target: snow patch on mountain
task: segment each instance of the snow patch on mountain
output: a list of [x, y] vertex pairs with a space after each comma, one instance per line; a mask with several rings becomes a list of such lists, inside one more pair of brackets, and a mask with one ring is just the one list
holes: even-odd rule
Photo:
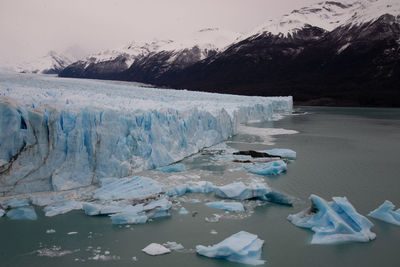
[[58, 53], [54, 51], [50, 51], [47, 55], [39, 58], [30, 62], [26, 62], [18, 64], [14, 69], [15, 71], [23, 73], [28, 73], [49, 74], [56, 74], [67, 66], [72, 63], [72, 60], [64, 55]]

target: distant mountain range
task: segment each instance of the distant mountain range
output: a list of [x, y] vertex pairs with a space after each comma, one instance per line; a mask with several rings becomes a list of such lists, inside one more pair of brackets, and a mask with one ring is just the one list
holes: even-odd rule
[[123, 80], [155, 84], [159, 86], [224, 93], [270, 96], [277, 95], [293, 95], [296, 104], [313, 105], [386, 106], [400, 106], [400, 0], [346, 0], [340, 2], [326, 1], [296, 10], [279, 18], [267, 21], [249, 33], [240, 35], [213, 28], [201, 30], [183, 41], [166, 40], [141, 43], [135, 42], [116, 50], [102, 52], [71, 64], [60, 71], [59, 76], [70, 77]]

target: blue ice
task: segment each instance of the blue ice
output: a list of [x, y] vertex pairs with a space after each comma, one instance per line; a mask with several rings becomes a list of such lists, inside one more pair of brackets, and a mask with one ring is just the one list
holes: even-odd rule
[[186, 194], [187, 190], [187, 188], [186, 184], [183, 184], [170, 188], [166, 191], [166, 194], [170, 197], [178, 197], [183, 195]]
[[221, 186], [216, 186], [214, 189], [216, 196], [223, 198], [242, 200], [250, 199], [255, 198], [265, 199], [265, 195], [273, 191], [271, 189], [266, 183], [256, 182], [252, 182], [248, 185], [246, 185], [242, 182], [236, 182], [227, 185]]
[[244, 168], [248, 171], [255, 174], [267, 176], [272, 175], [279, 175], [287, 170], [287, 166], [285, 162], [281, 160], [277, 160], [279, 161], [274, 161], [260, 164], [244, 165]]
[[288, 215], [288, 220], [299, 227], [310, 229], [315, 232], [311, 240], [311, 244], [327, 244], [347, 242], [367, 242], [376, 238], [376, 234], [370, 231], [370, 230], [373, 225], [367, 218], [359, 214], [347, 199], [346, 197], [333, 197], [333, 201], [329, 202], [315, 195], [311, 195], [310, 197], [312, 204], [311, 208], [292, 215]]
[[207, 181], [199, 181], [197, 182], [188, 182], [186, 183], [187, 193], [209, 193], [214, 191], [214, 186], [211, 182]]
[[238, 202], [232, 202], [219, 201], [215, 202], [210, 202], [206, 203], [206, 205], [212, 208], [224, 210], [229, 211], [239, 212], [243, 212], [244, 211], [244, 207], [242, 203]]
[[196, 248], [197, 253], [207, 257], [220, 258], [235, 262], [252, 265], [259, 265], [264, 264], [265, 261], [260, 259], [261, 257], [262, 248], [264, 241], [259, 239], [258, 236], [244, 231], [241, 231], [227, 238], [221, 242], [215, 245], [211, 246], [207, 246], [197, 245]]
[[167, 173], [178, 172], [182, 172], [186, 170], [186, 169], [185, 165], [181, 163], [176, 163], [178, 164], [174, 164], [161, 167], [159, 167], [155, 170]]
[[380, 206], [376, 209], [368, 214], [368, 216], [393, 224], [400, 226], [400, 209], [399, 209], [395, 211], [395, 206], [391, 201], [387, 200], [385, 200], [385, 202]]
[[189, 214], [189, 211], [183, 207], [181, 207], [178, 213], [181, 215], [184, 215]]
[[82, 209], [82, 203], [77, 201], [73, 199], [67, 199], [69, 200], [65, 200], [53, 203], [49, 205], [44, 208], [45, 215], [49, 217], [55, 216], [60, 214], [64, 214], [72, 210], [78, 210]]
[[94, 198], [102, 200], [109, 200], [132, 199], [139, 200], [148, 198], [154, 196], [163, 191], [161, 184], [149, 178], [136, 176], [131, 178], [122, 178], [109, 181], [105, 183], [98, 189], [94, 193]]
[[29, 202], [28, 199], [17, 199], [13, 198], [3, 202], [2, 205], [3, 208], [8, 209], [16, 208], [25, 206], [29, 206]]
[[32, 206], [25, 206], [21, 207], [15, 208], [7, 212], [6, 216], [10, 219], [13, 220], [36, 220], [37, 218], [36, 212]]
[[124, 203], [110, 201], [105, 203], [87, 202], [82, 203], [82, 206], [84, 210], [86, 215], [92, 216], [101, 215], [108, 215], [117, 213], [123, 211], [128, 205]]

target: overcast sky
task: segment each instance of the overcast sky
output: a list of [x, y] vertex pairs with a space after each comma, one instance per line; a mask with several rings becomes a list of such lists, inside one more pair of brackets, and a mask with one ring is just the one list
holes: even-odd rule
[[0, 65], [9, 65], [24, 59], [28, 60], [44, 55], [50, 50], [61, 52], [69, 46], [77, 45], [92, 52], [102, 49], [118, 47], [133, 40], [150, 40], [154, 38], [178, 38], [183, 35], [207, 27], [217, 27], [231, 31], [242, 32], [248, 31], [267, 20], [281, 15], [297, 8], [320, 1], [316, 0], [0, 0]]

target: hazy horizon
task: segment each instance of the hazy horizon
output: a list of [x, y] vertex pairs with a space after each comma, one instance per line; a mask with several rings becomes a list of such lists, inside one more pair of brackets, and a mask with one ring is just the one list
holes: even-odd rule
[[178, 39], [187, 34], [208, 27], [217, 27], [225, 30], [242, 33], [248, 32], [267, 20], [289, 12], [294, 9], [320, 1], [316, 0], [300, 0], [295, 2], [287, 0], [205, 0], [201, 1], [187, 0], [171, 0], [167, 1], [157, 0], [148, 1], [140, 0], [131, 1], [127, 0], [88, 0], [84, 1], [72, 0], [0, 0], [0, 34], [2, 38], [0, 45], [0, 66], [12, 65], [22, 61], [28, 61], [45, 55], [51, 50], [62, 52], [73, 47], [92, 53], [104, 49], [111, 49], [135, 40], [145, 41], [155, 39]]

